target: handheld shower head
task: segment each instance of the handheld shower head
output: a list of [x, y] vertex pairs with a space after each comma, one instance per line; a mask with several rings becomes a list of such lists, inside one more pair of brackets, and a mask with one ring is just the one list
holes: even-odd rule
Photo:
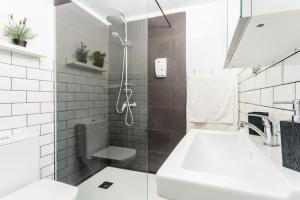
[[124, 47], [125, 43], [118, 32], [112, 32], [112, 37], [117, 38], [118, 38]]
[[118, 32], [112, 32], [112, 36], [115, 38], [120, 38], [120, 36]]

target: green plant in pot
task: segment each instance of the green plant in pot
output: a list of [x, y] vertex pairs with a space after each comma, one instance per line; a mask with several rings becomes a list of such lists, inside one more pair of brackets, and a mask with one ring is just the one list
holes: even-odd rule
[[76, 57], [77, 61], [81, 62], [86, 64], [88, 60], [88, 56], [89, 50], [87, 50], [87, 46], [82, 42], [81, 43], [80, 49], [79, 47], [76, 52]]
[[4, 31], [4, 35], [8, 37], [12, 40], [12, 43], [21, 46], [26, 47], [27, 43], [27, 40], [33, 39], [38, 35], [33, 34], [31, 29], [27, 24], [28, 20], [26, 17], [22, 20], [20, 20], [17, 24], [14, 20], [14, 16], [10, 14], [9, 19], [9, 25], [5, 26]]
[[90, 57], [90, 58], [93, 62], [93, 65], [98, 67], [103, 68], [104, 64], [104, 62], [106, 55], [105, 53], [101, 53], [100, 51], [95, 51], [95, 53], [94, 51]]

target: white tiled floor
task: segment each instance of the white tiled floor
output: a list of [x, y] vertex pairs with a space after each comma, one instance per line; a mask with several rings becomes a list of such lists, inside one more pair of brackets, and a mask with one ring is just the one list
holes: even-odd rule
[[[107, 167], [95, 175], [79, 185], [79, 200], [165, 200], [157, 195], [156, 190], [156, 182], [155, 175], [128, 170], [120, 169], [111, 167]], [[108, 189], [104, 189], [97, 187], [104, 182], [104, 181], [113, 182], [113, 185]]]

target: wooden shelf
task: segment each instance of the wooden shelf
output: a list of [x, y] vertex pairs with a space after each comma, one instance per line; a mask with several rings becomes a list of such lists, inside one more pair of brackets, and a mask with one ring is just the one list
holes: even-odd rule
[[32, 49], [16, 45], [1, 41], [0, 44], [0, 50], [4, 50], [7, 51], [21, 54], [33, 57], [39, 58], [43, 57], [47, 57], [47, 56], [42, 54], [39, 52]]
[[107, 72], [107, 70], [103, 68], [97, 67], [93, 65], [89, 64], [84, 64], [86, 63], [79, 62], [73, 59], [67, 59], [66, 63], [68, 66], [80, 68], [90, 70], [101, 72]]

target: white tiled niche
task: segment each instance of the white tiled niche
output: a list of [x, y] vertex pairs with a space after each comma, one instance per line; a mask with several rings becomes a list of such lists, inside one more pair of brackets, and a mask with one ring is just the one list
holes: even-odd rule
[[17, 137], [28, 134], [35, 134], [40, 136], [40, 172], [41, 178], [53, 178], [54, 170], [54, 121], [53, 117], [54, 113], [53, 90], [53, 60], [41, 59], [1, 50], [0, 53], [0, 137], [4, 136]]

